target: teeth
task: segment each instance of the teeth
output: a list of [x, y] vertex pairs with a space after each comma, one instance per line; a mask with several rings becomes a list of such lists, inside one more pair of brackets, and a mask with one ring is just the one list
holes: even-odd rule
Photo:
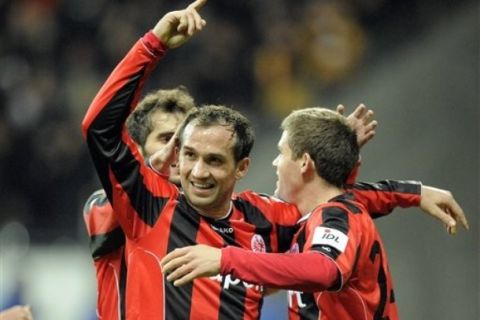
[[192, 183], [193, 186], [197, 188], [206, 189], [212, 187], [212, 184], [208, 184], [204, 183], [205, 184], [197, 183]]

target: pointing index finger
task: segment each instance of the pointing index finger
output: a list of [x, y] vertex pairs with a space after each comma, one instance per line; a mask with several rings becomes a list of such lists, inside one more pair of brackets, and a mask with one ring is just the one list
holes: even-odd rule
[[194, 9], [198, 11], [200, 9], [206, 4], [207, 0], [198, 0], [194, 1], [191, 5], [190, 3], [189, 7]]

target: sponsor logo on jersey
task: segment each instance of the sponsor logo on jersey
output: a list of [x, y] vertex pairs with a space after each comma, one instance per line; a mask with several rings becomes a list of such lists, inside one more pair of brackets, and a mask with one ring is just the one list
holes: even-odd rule
[[313, 236], [312, 245], [330, 246], [340, 251], [340, 252], [344, 252], [348, 241], [348, 236], [342, 232], [338, 230], [330, 228], [322, 227], [315, 227], [314, 235]]
[[293, 308], [294, 306], [294, 301], [296, 301], [296, 306], [297, 304], [298, 308], [303, 308], [307, 306], [307, 305], [304, 301], [303, 303], [302, 296], [303, 292], [298, 291], [288, 290], [288, 302], [289, 308]]
[[232, 275], [228, 274], [225, 276], [218, 274], [218, 275], [210, 277], [209, 276], [210, 279], [224, 284], [222, 284], [223, 289], [228, 290], [233, 286], [244, 286], [245, 288], [254, 290], [259, 292], [263, 292], [265, 290], [264, 289], [262, 285], [257, 285], [251, 284], [240, 279], [234, 278]]
[[231, 227], [216, 227], [215, 225], [211, 224], [211, 228], [217, 232], [226, 234], [230, 234], [234, 232], [234, 229]]
[[254, 234], [251, 240], [251, 245], [252, 251], [257, 252], [266, 252], [266, 246], [264, 240], [262, 236], [258, 234]]

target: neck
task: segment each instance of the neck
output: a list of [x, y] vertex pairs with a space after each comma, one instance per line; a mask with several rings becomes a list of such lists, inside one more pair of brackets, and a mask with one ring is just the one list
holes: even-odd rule
[[214, 209], [216, 208], [209, 209], [205, 209], [205, 208], [201, 209], [195, 206], [189, 202], [190, 206], [192, 207], [202, 216], [210, 218], [217, 220], [220, 220], [225, 218], [229, 216], [229, 215], [232, 211], [233, 207], [233, 205], [232, 201], [229, 201], [227, 205], [224, 207], [220, 209]]
[[295, 204], [303, 216], [307, 214], [320, 205], [327, 202], [331, 199], [335, 197], [344, 193], [344, 189], [335, 186], [330, 184], [319, 178], [320, 179], [315, 179], [310, 182], [305, 184], [301, 191], [298, 194], [297, 200]]

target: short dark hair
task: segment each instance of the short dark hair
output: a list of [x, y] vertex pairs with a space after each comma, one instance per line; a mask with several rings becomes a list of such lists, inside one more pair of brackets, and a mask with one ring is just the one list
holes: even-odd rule
[[331, 110], [323, 108], [307, 108], [294, 111], [284, 119], [281, 128], [287, 132], [287, 141], [292, 153], [293, 159], [297, 159], [307, 152], [315, 163], [317, 174], [329, 183], [342, 188], [359, 158], [359, 149], [355, 132], [348, 125], [345, 118], [341, 115]]
[[233, 152], [235, 163], [249, 156], [255, 140], [254, 131], [249, 120], [239, 112], [228, 107], [220, 105], [204, 105], [188, 115], [184, 122], [180, 132], [180, 143], [183, 144], [183, 134], [186, 126], [191, 123], [196, 126], [205, 127], [210, 127], [215, 125], [219, 125], [227, 127], [235, 138], [233, 149]]
[[190, 110], [195, 108], [195, 103], [193, 98], [184, 86], [179, 86], [172, 89], [162, 89], [149, 93], [142, 99], [134, 110], [127, 119], [126, 124], [128, 131], [134, 141], [143, 148], [146, 142], [147, 137], [154, 128], [151, 118], [154, 111], [161, 110], [166, 113], [180, 113], [187, 114]]

